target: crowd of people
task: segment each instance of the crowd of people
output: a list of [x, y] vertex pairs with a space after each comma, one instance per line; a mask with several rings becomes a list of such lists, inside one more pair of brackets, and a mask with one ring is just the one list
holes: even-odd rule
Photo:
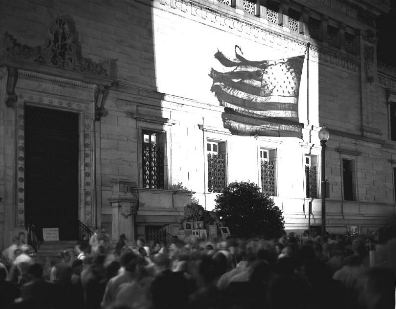
[[123, 234], [115, 247], [95, 233], [89, 241], [78, 242], [73, 250], [62, 251], [56, 259], [44, 262], [31, 254], [22, 234], [4, 251], [0, 265], [0, 308], [109, 309], [182, 309], [186, 308], [219, 309], [253, 309], [258, 308], [281, 309], [329, 308], [346, 309], [395, 309], [395, 275], [392, 269], [370, 266], [368, 242], [363, 237], [347, 238], [342, 236], [316, 237], [300, 237], [290, 234], [274, 240], [254, 239], [245, 240], [231, 238], [215, 242], [203, 241], [183, 241], [174, 239], [168, 243], [162, 242], [146, 242], [142, 239], [130, 244]]

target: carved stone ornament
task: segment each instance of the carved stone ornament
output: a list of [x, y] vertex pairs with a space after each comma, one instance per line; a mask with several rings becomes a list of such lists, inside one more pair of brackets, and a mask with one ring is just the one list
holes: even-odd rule
[[138, 210], [138, 206], [137, 203], [121, 203], [120, 212], [121, 216], [122, 216], [125, 218], [127, 218], [133, 215], [136, 215]]
[[18, 70], [14, 67], [7, 67], [7, 72], [8, 70], [6, 89], [7, 95], [5, 103], [6, 103], [7, 107], [15, 107], [15, 105], [17, 101], [17, 96], [15, 92], [15, 89], [18, 78]]
[[110, 78], [114, 71], [115, 60], [110, 60], [102, 62], [95, 62], [88, 58], [83, 57], [81, 51], [81, 45], [78, 39], [78, 36], [73, 19], [69, 16], [59, 16], [48, 29], [48, 37], [43, 46], [32, 47], [19, 43], [14, 36], [7, 32], [4, 35], [2, 45], [0, 49], [0, 60], [4, 59], [18, 62], [21, 61], [26, 61], [81, 73], [88, 73], [105, 78]]
[[101, 85], [100, 85], [95, 88], [94, 99], [95, 97], [95, 119], [96, 121], [100, 121], [102, 117], [107, 115], [107, 111], [104, 106], [105, 102], [106, 99], [109, 92], [109, 87]]

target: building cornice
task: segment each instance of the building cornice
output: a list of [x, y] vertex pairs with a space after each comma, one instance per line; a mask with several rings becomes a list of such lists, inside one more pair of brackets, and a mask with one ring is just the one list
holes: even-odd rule
[[360, 65], [360, 60], [359, 55], [350, 55], [335, 48], [325, 46], [306, 35], [302, 34], [293, 34], [285, 27], [280, 27], [265, 20], [244, 12], [240, 13], [234, 8], [228, 7], [219, 3], [213, 4], [212, 2], [200, 0], [154, 0], [152, 4], [154, 8], [162, 10], [166, 8], [168, 12], [201, 22], [213, 27], [245, 37], [260, 44], [264, 42], [270, 46], [275, 46], [280, 49], [289, 50], [294, 43], [294, 50], [298, 53], [302, 54], [306, 51], [307, 43], [310, 42], [310, 57], [318, 59], [320, 54], [320, 60], [331, 65], [335, 65], [351, 71], [358, 72]]

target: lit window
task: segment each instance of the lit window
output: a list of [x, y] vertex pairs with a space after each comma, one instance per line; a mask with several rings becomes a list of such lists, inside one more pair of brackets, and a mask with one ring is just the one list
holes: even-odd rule
[[148, 131], [143, 131], [142, 159], [143, 171], [143, 187], [148, 188], [164, 188], [164, 156], [165, 138], [165, 134], [160, 132]]
[[271, 196], [276, 196], [276, 173], [275, 168], [276, 164], [275, 159], [275, 150], [271, 150], [260, 148], [260, 176], [262, 192], [267, 194]]
[[305, 169], [305, 189], [306, 197], [309, 198], [317, 198], [317, 156], [309, 155], [305, 155], [304, 159]]
[[208, 192], [221, 192], [225, 188], [226, 184], [226, 146], [225, 142], [207, 141], [207, 149], [208, 177]]

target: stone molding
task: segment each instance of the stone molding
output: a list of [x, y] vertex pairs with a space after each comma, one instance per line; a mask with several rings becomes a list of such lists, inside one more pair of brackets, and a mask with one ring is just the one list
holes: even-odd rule
[[71, 79], [53, 75], [45, 74], [39, 72], [28, 70], [22, 69], [18, 69], [20, 79], [33, 80], [39, 82], [47, 83], [53, 85], [55, 85], [63, 87], [67, 86], [68, 87], [76, 88], [89, 89], [94, 90], [95, 85], [87, 82]]
[[339, 66], [352, 71], [357, 72], [360, 66], [360, 62], [358, 56], [354, 57], [334, 49], [320, 46], [312, 40], [303, 35], [298, 35], [302, 39], [294, 38], [288, 32], [282, 33], [279, 29], [266, 24], [266, 28], [252, 20], [248, 20], [242, 14], [240, 19], [236, 18], [231, 13], [224, 11], [215, 11], [207, 5], [190, 0], [157, 0], [152, 3], [154, 8], [162, 9], [165, 7], [175, 10], [180, 14], [186, 15], [205, 22], [210, 25], [215, 26], [225, 31], [233, 31], [238, 35], [245, 35], [251, 39], [260, 43], [265, 42], [271, 46], [277, 47], [285, 50], [289, 50], [292, 43], [297, 53], [304, 54], [307, 45], [307, 41], [311, 43], [310, 51], [311, 51], [310, 57], [318, 59], [320, 54], [320, 60], [326, 63]]
[[335, 147], [335, 151], [340, 153], [341, 154], [353, 156], [360, 156], [362, 154], [361, 151], [345, 148], [341, 147], [337, 147], [336, 149]]
[[24, 226], [25, 204], [24, 198], [25, 184], [24, 174], [25, 170], [25, 130], [24, 115], [25, 105], [33, 105], [56, 109], [68, 110], [77, 112], [81, 114], [80, 121], [80, 158], [79, 165], [80, 173], [79, 177], [80, 181], [79, 196], [79, 214], [83, 213], [84, 218], [79, 219], [88, 225], [94, 224], [94, 202], [93, 198], [94, 192], [94, 151], [93, 147], [94, 133], [93, 129], [94, 119], [93, 104], [87, 104], [87, 102], [70, 101], [66, 99], [60, 99], [55, 96], [49, 95], [44, 96], [30, 91], [21, 91], [16, 106], [16, 169], [16, 220], [17, 226]]
[[220, 127], [215, 127], [202, 124], [198, 124], [199, 129], [205, 132], [213, 133], [218, 134], [231, 136], [232, 135], [230, 131], [227, 129]]
[[42, 66], [48, 66], [79, 73], [87, 74], [104, 78], [114, 78], [115, 66], [115, 60], [108, 60], [101, 62], [96, 62], [89, 58], [83, 57], [80, 44], [74, 21], [71, 16], [65, 15], [56, 18], [50, 26], [48, 30], [48, 36], [43, 45], [33, 47], [19, 43], [12, 34], [5, 32], [2, 45], [0, 49], [0, 60], [7, 62], [14, 62], [16, 63], [25, 62]]
[[128, 111], [124, 113], [129, 117], [134, 119], [138, 121], [146, 122], [163, 125], [175, 125], [176, 123], [175, 121], [168, 118], [161, 117], [157, 116], [150, 115], [139, 112], [134, 112]]
[[378, 76], [378, 82], [381, 87], [388, 89], [392, 91], [396, 92], [396, 75], [393, 77], [386, 75], [382, 73], [379, 73]]

